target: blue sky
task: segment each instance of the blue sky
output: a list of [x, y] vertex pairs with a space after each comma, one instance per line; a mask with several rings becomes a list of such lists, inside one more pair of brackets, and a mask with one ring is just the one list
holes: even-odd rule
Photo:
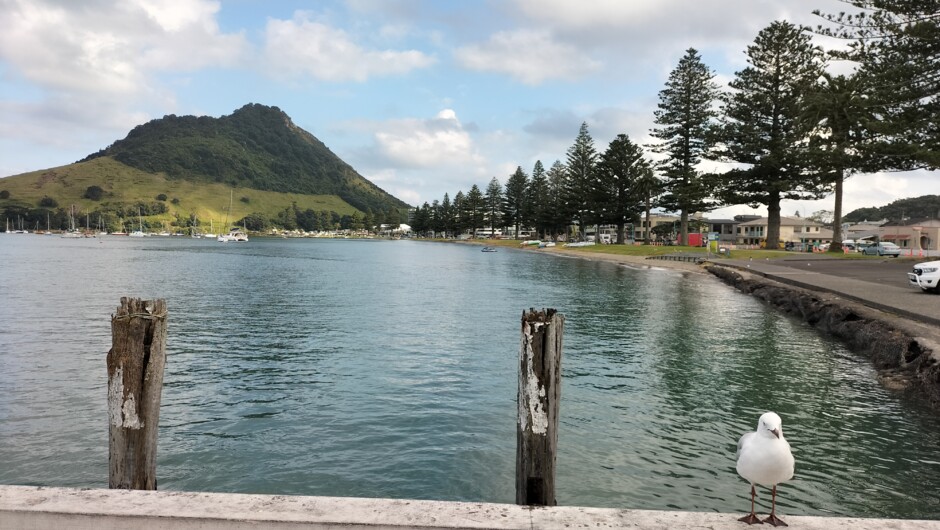
[[[503, 183], [518, 165], [529, 173], [537, 159], [547, 167], [561, 159], [586, 121], [599, 152], [618, 134], [627, 133], [635, 142], [648, 143], [659, 91], [686, 48], [695, 47], [723, 87], [745, 65], [743, 51], [761, 29], [778, 18], [812, 26], [820, 23], [811, 10], [837, 12], [846, 6], [837, 0], [480, 0], [444, 1], [422, 0], [269, 1], [257, 0], [0, 0], [0, 157], [0, 177], [71, 163], [124, 137], [133, 126], [167, 114], [223, 116], [250, 102], [279, 107], [374, 183], [413, 205], [479, 186], [484, 189], [493, 176]], [[845, 209], [882, 205], [900, 198], [940, 193], [940, 179], [927, 172], [857, 175], [846, 182]], [[833, 209], [831, 197], [820, 201], [784, 202], [783, 215]], [[711, 217], [754, 212], [744, 205], [721, 208]], [[838, 43], [819, 41], [826, 48]]]

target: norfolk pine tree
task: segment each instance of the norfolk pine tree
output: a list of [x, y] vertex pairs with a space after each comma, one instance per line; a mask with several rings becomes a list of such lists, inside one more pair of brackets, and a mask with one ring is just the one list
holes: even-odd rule
[[547, 232], [552, 223], [551, 200], [548, 181], [545, 170], [540, 160], [536, 160], [526, 193], [527, 210], [532, 223], [540, 237], [546, 237]]
[[503, 190], [501, 185], [497, 179], [493, 177], [488, 186], [485, 196], [485, 200], [488, 216], [488, 222], [490, 229], [491, 237], [494, 233], [495, 227], [500, 227], [502, 222]]
[[445, 193], [440, 206], [439, 222], [441, 229], [444, 233], [445, 238], [450, 237], [453, 235], [456, 229], [456, 222], [454, 209], [448, 194]]
[[479, 187], [474, 183], [466, 196], [464, 203], [464, 209], [468, 223], [468, 228], [475, 237], [477, 228], [483, 228], [484, 224], [484, 217], [486, 210], [485, 198]]
[[454, 222], [453, 223], [455, 235], [462, 233], [467, 229], [469, 224], [467, 219], [467, 215], [465, 211], [466, 205], [466, 197], [462, 190], [458, 190], [453, 200], [452, 206]]
[[747, 204], [753, 208], [763, 204], [768, 210], [767, 248], [777, 249], [780, 242], [780, 203], [782, 199], [819, 199], [825, 194], [826, 187], [817, 174], [810, 170], [806, 154], [806, 143], [812, 129], [802, 117], [803, 98], [822, 73], [822, 51], [810, 43], [810, 37], [803, 29], [785, 21], [776, 21], [761, 31], [746, 52], [749, 66], [738, 72], [730, 85], [732, 92], [725, 95], [720, 135], [722, 160], [748, 166], [742, 169], [734, 169], [721, 176], [723, 188], [719, 193], [725, 204]]
[[626, 244], [625, 225], [638, 219], [644, 206], [645, 198], [641, 188], [637, 184], [651, 169], [649, 162], [645, 159], [642, 148], [632, 142], [626, 134], [619, 134], [609, 145], [608, 149], [602, 154], [596, 169], [596, 186], [593, 190], [593, 203], [596, 209], [596, 218], [599, 223], [617, 225], [617, 244]]
[[833, 27], [817, 27], [816, 31], [821, 34], [853, 41], [847, 51], [835, 53], [837, 57], [859, 62], [861, 67], [858, 73], [870, 83], [866, 91], [876, 118], [866, 125], [868, 138], [864, 152], [874, 164], [868, 169], [905, 170], [920, 168], [937, 169], [940, 165], [940, 0], [841, 0], [859, 10], [855, 13], [821, 14], [818, 10], [813, 12], [829, 22]]
[[518, 165], [516, 170], [509, 178], [505, 186], [505, 199], [503, 211], [504, 221], [508, 226], [515, 226], [514, 239], [519, 239], [520, 227], [525, 220], [526, 191], [528, 184], [528, 177], [521, 167]]
[[551, 201], [550, 214], [550, 229], [553, 235], [565, 234], [567, 237], [567, 232], [572, 219], [573, 214], [568, 204], [566, 195], [567, 183], [567, 170], [564, 165], [557, 159], [546, 173]]
[[713, 106], [719, 95], [718, 86], [713, 80], [714, 74], [701, 60], [697, 50], [689, 48], [671, 73], [664, 88], [659, 94], [658, 110], [654, 111], [655, 123], [662, 128], [652, 129], [651, 135], [663, 142], [652, 146], [652, 152], [667, 154], [667, 158], [657, 164], [665, 185], [665, 193], [660, 199], [659, 203], [666, 211], [680, 211], [680, 244], [688, 244], [688, 220], [690, 214], [711, 209], [717, 206], [708, 201], [713, 191], [712, 184], [697, 171], [696, 167], [703, 159], [710, 156], [714, 143], [713, 129], [717, 113]]
[[823, 73], [822, 78], [810, 91], [805, 98], [804, 117], [816, 129], [810, 139], [808, 152], [812, 164], [822, 177], [834, 186], [833, 237], [829, 252], [842, 252], [842, 204], [844, 179], [852, 174], [864, 170], [870, 161], [864, 154], [867, 139], [866, 124], [875, 119], [869, 108], [869, 100], [866, 96], [864, 79], [858, 75], [848, 77]]
[[574, 144], [567, 150], [567, 187], [565, 195], [568, 206], [578, 224], [580, 233], [579, 237], [583, 237], [585, 224], [594, 222], [593, 208], [590, 202], [592, 198], [591, 190], [594, 184], [598, 155], [594, 147], [593, 140], [589, 133], [587, 124], [583, 121]]

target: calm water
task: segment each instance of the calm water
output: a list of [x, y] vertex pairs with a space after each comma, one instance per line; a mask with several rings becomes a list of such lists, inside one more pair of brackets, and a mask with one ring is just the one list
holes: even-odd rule
[[642, 270], [510, 250], [482, 254], [477, 247], [402, 241], [254, 240], [245, 245], [173, 238], [81, 240], [0, 234], [0, 483], [88, 487], [107, 487], [106, 352], [110, 346], [110, 317], [122, 296], [166, 297], [170, 309], [168, 356], [160, 430], [158, 472], [160, 489], [514, 502], [516, 361], [522, 309], [554, 307], [566, 314], [558, 480], [559, 504], [742, 512], [748, 508], [748, 485], [733, 471], [736, 440], [766, 410], [778, 411], [798, 462], [795, 479], [779, 489], [782, 513], [940, 519], [940, 417], [906, 395], [882, 389], [871, 366], [831, 340], [708, 277], [657, 270]]

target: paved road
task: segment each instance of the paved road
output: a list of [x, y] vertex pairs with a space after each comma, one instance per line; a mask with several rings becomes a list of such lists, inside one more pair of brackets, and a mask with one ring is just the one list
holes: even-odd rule
[[926, 293], [909, 285], [906, 274], [917, 263], [924, 260], [885, 258], [858, 260], [847, 260], [809, 254], [805, 256], [797, 256], [774, 260], [751, 260], [715, 259], [713, 263], [748, 271], [781, 282], [816, 291], [832, 293], [877, 309], [899, 315], [920, 322], [940, 326], [940, 295]]
[[861, 260], [831, 258], [809, 255], [805, 257], [788, 258], [773, 260], [772, 264], [799, 270], [858, 280], [881, 285], [890, 285], [903, 288], [909, 288], [907, 273], [912, 270], [913, 265], [929, 259], [885, 258], [859, 259]]

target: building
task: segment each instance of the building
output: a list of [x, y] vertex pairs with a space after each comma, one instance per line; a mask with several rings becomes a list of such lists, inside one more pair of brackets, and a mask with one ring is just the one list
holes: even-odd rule
[[737, 228], [741, 223], [760, 219], [760, 216], [754, 215], [737, 215], [732, 219], [708, 219], [704, 221], [707, 223], [707, 233], [716, 234], [718, 243], [732, 244], [737, 242]]
[[[780, 227], [779, 240], [781, 244], [792, 243], [799, 243], [811, 245], [832, 242], [832, 231], [823, 227], [820, 223], [803, 218], [780, 216]], [[767, 237], [768, 217], [760, 217], [748, 221], [739, 223], [736, 228], [736, 243], [743, 245], [764, 245]]]
[[891, 242], [896, 244], [903, 249], [909, 249], [913, 251], [928, 250], [936, 250], [940, 241], [940, 219], [918, 219], [914, 220], [907, 220], [897, 223], [886, 223], [878, 227], [875, 234], [878, 240]]

